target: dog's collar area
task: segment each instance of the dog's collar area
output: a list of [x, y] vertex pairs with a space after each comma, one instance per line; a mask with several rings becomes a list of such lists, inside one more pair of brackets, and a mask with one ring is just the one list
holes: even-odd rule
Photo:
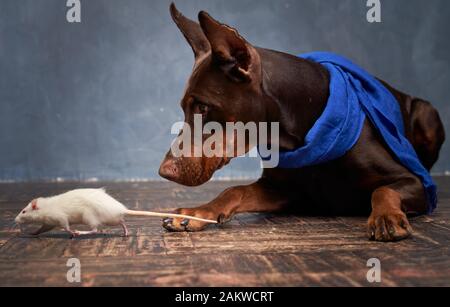
[[379, 132], [390, 149], [395, 155], [398, 161], [421, 180], [425, 190], [428, 202], [428, 213], [432, 213], [437, 205], [436, 187], [431, 176], [419, 159], [412, 145], [405, 136], [403, 119], [399, 105], [396, 99], [386, 87], [379, 81], [364, 70], [347, 59], [336, 54], [325, 52], [315, 52], [301, 55], [300, 57], [322, 64], [330, 73], [330, 93], [326, 108], [315, 124], [306, 136], [304, 146], [292, 151], [280, 152], [279, 157], [279, 168], [298, 168], [325, 163], [342, 157], [356, 144], [361, 134], [365, 119], [368, 118]]

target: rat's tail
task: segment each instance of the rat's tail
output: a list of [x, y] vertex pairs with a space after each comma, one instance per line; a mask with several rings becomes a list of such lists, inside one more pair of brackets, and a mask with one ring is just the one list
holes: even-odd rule
[[218, 222], [217, 221], [200, 218], [196, 217], [178, 214], [166, 213], [161, 213], [146, 211], [141, 211], [127, 210], [124, 214], [131, 216], [140, 216], [157, 217], [178, 218], [193, 220], [212, 224], [217, 224]]

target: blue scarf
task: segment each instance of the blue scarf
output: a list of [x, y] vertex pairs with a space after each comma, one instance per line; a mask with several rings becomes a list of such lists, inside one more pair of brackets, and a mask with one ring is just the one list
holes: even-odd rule
[[320, 164], [340, 158], [354, 146], [360, 136], [366, 116], [378, 131], [399, 162], [422, 181], [428, 202], [428, 213], [432, 213], [436, 207], [437, 203], [436, 187], [429, 173], [421, 163], [413, 147], [405, 136], [402, 114], [396, 98], [379, 81], [364, 70], [343, 57], [331, 53], [321, 52], [300, 55], [300, 57], [322, 64], [330, 73], [330, 95], [325, 110], [306, 136], [304, 146], [293, 151], [287, 152], [280, 152], [279, 161], [279, 168], [299, 168]]

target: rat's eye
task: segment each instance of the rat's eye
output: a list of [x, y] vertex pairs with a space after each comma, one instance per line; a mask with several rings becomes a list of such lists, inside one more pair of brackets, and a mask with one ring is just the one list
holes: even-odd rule
[[25, 214], [26, 212], [26, 210], [22, 211], [22, 214]]

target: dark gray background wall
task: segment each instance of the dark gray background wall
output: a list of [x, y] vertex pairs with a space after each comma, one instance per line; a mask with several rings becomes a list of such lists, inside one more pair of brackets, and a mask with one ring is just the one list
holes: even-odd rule
[[[129, 179], [158, 178], [157, 171], [159, 164], [171, 141], [170, 128], [172, 123], [183, 118], [178, 103], [193, 63], [192, 53], [170, 18], [168, 12], [169, 0], [82, 0], [82, 24], [66, 23], [66, 0], [0, 0], [0, 180], [79, 179]], [[432, 101], [439, 109], [448, 131], [450, 131], [450, 40], [450, 0], [382, 0], [382, 24], [369, 24], [366, 20], [366, 0], [209, 0], [179, 0], [176, 5], [188, 16], [195, 17], [202, 8], [220, 20], [236, 27], [251, 42], [257, 45], [292, 53], [326, 50], [343, 54], [400, 89]], [[259, 161], [238, 160], [218, 175], [228, 177], [253, 177], [259, 174]], [[447, 142], [435, 172], [450, 170], [450, 147]]]

